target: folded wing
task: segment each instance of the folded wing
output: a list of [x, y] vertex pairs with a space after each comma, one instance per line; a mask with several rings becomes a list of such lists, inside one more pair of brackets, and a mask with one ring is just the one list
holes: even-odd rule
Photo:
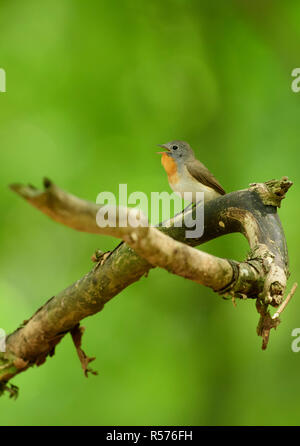
[[189, 173], [198, 181], [207, 186], [211, 188], [222, 195], [223, 195], [227, 194], [220, 184], [213, 175], [200, 161], [195, 159], [196, 160], [186, 162], [186, 166]]

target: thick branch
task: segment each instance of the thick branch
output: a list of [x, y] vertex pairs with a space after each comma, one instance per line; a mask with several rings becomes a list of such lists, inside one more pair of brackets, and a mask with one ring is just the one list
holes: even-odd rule
[[[44, 192], [31, 187], [15, 185], [11, 188], [34, 206], [55, 220], [77, 230], [94, 233], [105, 233], [123, 238], [126, 242], [121, 244], [100, 264], [74, 284], [51, 299], [42, 307], [20, 328], [7, 338], [7, 353], [0, 355], [0, 381], [6, 382], [12, 376], [33, 364], [41, 364], [49, 354], [53, 353], [55, 346], [80, 320], [101, 310], [107, 301], [148, 272], [153, 265], [158, 266], [224, 293], [239, 297], [244, 296], [258, 298], [265, 304], [277, 305], [282, 302], [288, 271], [288, 259], [285, 239], [275, 206], [279, 203], [270, 204], [273, 192], [267, 193], [268, 185], [253, 185], [249, 190], [237, 191], [206, 203], [205, 208], [205, 234], [199, 239], [185, 239], [186, 227], [174, 227], [174, 220], [183, 218], [182, 214], [169, 221], [169, 227], [151, 228], [109, 228], [106, 232], [96, 224], [96, 216], [99, 206], [77, 198], [65, 192], [46, 180]], [[240, 263], [218, 258], [191, 248], [187, 245], [195, 246], [222, 235], [240, 231], [246, 236], [250, 244], [251, 252], [246, 262]], [[276, 183], [280, 191], [291, 184], [286, 178]], [[266, 195], [269, 201], [265, 205]], [[265, 195], [261, 195], [262, 187]]]

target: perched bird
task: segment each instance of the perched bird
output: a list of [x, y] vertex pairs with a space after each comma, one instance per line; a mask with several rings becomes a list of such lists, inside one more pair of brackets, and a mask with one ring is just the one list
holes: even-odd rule
[[226, 193], [220, 184], [209, 170], [198, 160], [195, 157], [194, 151], [187, 142], [175, 140], [159, 146], [167, 151], [157, 153], [162, 154], [162, 164], [167, 173], [170, 187], [177, 193], [181, 195], [185, 192], [192, 192], [192, 201], [196, 203], [196, 192], [204, 192], [204, 201], [206, 202], [225, 194]]

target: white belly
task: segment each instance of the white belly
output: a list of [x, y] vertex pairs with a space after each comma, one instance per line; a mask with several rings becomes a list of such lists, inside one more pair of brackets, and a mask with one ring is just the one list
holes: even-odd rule
[[[192, 193], [192, 202], [196, 203], [197, 199], [196, 192], [204, 192], [204, 202], [207, 202], [211, 200], [220, 196], [220, 194], [211, 188], [204, 185], [193, 179], [193, 177], [189, 178], [187, 175], [183, 176], [187, 179], [183, 180], [176, 184], [169, 184], [175, 193], [179, 194], [183, 198], [184, 192], [188, 192]], [[184, 198], [187, 199], [187, 197]]]

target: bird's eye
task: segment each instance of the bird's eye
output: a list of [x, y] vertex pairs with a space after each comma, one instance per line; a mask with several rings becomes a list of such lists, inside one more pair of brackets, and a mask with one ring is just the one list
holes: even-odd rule
[[178, 146], [174, 145], [173, 145], [172, 149], [175, 150], [179, 149], [178, 148]]

